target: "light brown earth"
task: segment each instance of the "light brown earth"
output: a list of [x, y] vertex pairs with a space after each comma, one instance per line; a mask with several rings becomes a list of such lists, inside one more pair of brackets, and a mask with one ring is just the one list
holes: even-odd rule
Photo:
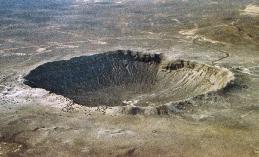
[[[69, 157], [74, 156], [105, 157], [123, 157], [128, 156], [153, 157], [259, 157], [259, 45], [259, 18], [256, 14], [256, 9], [259, 4], [257, 0], [235, 1], [207, 0], [195, 1], [189, 0], [162, 1], [154, 0], [93, 1], [79, 0], [49, 1], [14, 0], [0, 2], [0, 150], [0, 156], [22, 156], [26, 157], [45, 156]], [[44, 63], [68, 59], [79, 56], [85, 56], [110, 51], [114, 51], [120, 49], [131, 50], [149, 53], [163, 53], [168, 60], [174, 60], [181, 59], [217, 67], [227, 68], [234, 73], [236, 79], [225, 88], [216, 92], [197, 97], [186, 102], [176, 104], [172, 113], [147, 115], [143, 114], [132, 115], [118, 112], [118, 108], [111, 109], [103, 107], [94, 107], [90, 108], [79, 105], [64, 97], [39, 88], [32, 88], [23, 83], [24, 77], [32, 70]]]

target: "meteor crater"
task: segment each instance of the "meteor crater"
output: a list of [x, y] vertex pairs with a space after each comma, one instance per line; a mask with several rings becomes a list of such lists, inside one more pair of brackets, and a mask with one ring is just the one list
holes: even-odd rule
[[172, 102], [183, 101], [201, 95], [224, 88], [230, 81], [234, 79], [233, 73], [224, 68], [216, 67], [185, 60], [168, 60], [163, 54], [153, 54], [130, 51], [131, 50], [120, 50], [116, 51], [86, 56], [76, 57], [69, 60], [65, 60], [50, 62], [41, 65], [26, 75], [24, 83], [34, 88], [42, 88], [54, 93], [64, 96], [79, 104], [90, 107], [99, 106], [123, 106], [130, 102], [134, 102], [134, 105], [143, 106], [147, 106], [151, 104], [157, 106]]

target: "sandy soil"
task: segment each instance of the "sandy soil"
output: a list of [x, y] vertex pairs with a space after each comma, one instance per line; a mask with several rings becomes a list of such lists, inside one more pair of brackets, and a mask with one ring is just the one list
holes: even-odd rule
[[[189, 1], [183, 0], [169, 1], [147, 0], [135, 1], [131, 0], [115, 1], [111, 0], [103, 1], [44, 0], [35, 1], [27, 0], [22, 1], [15, 0], [1, 2], [0, 9], [0, 150], [0, 156], [27, 156], [52, 156], [63, 157], [68, 156], [113, 157], [136, 156], [143, 157], [147, 156], [152, 157], [253, 157], [259, 156], [259, 63], [258, 50], [259, 33], [258, 4], [257, 0], [237, 1], [233, 0], [227, 1]], [[106, 115], [103, 107], [86, 108], [62, 96], [51, 93], [43, 89], [29, 87], [23, 83], [23, 77], [36, 67], [47, 62], [62, 60], [67, 60], [73, 57], [100, 53], [120, 49], [127, 49], [144, 52], [157, 53], [164, 53], [168, 59], [184, 59], [226, 68], [232, 71], [235, 75], [236, 80], [223, 90], [193, 99], [188, 103], [178, 106], [176, 112], [165, 115], [141, 115], [117, 114], [112, 110]]]

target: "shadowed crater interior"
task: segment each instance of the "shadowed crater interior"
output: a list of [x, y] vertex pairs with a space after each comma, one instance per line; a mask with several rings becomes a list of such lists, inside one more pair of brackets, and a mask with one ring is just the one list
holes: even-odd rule
[[69, 60], [65, 60], [50, 62], [42, 65], [33, 70], [26, 76], [24, 83], [32, 87], [45, 89], [49, 91], [66, 97], [71, 99], [76, 103], [87, 106], [101, 106], [99, 105], [114, 106], [124, 105], [129, 102], [133, 102], [139, 106], [154, 105], [159, 105], [171, 102], [184, 100], [213, 91], [216, 91], [226, 86], [227, 83], [233, 79], [233, 75], [229, 70], [188, 61], [179, 60], [171, 61], [166, 60], [161, 54], [147, 54], [138, 52], [118, 50], [119, 51], [110, 52], [88, 56], [77, 57]]

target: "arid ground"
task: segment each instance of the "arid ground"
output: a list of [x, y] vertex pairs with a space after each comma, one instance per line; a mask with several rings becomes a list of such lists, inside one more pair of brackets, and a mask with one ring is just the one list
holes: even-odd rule
[[[259, 157], [259, 0], [254, 0], [0, 0], [0, 156], [17, 157], [160, 157]], [[123, 101], [125, 90], [135, 89], [139, 92], [147, 91], [140, 106], [130, 93], [132, 99]], [[113, 59], [124, 59], [110, 68], [106, 66], [115, 64], [109, 59], [91, 59], [97, 55], [108, 52], [119, 52], [116, 50], [125, 50]], [[162, 54], [164, 60], [175, 61], [164, 68], [160, 68], [160, 62], [155, 54]], [[163, 78], [153, 92], [149, 85], [158, 78]], [[136, 85], [125, 82], [125, 77], [130, 81], [135, 80], [135, 76], [140, 76]], [[117, 87], [117, 78], [124, 83]], [[138, 52], [149, 55], [139, 56], [133, 52]], [[111, 71], [112, 67], [118, 67], [118, 71]], [[89, 96], [89, 91], [93, 93], [94, 97]], [[121, 57], [126, 51], [128, 56]], [[102, 95], [109, 96], [106, 100]], [[108, 80], [114, 80], [111, 85]], [[103, 84], [110, 86], [103, 88]], [[171, 94], [176, 95], [171, 99]], [[73, 57], [85, 56], [80, 58]]]

